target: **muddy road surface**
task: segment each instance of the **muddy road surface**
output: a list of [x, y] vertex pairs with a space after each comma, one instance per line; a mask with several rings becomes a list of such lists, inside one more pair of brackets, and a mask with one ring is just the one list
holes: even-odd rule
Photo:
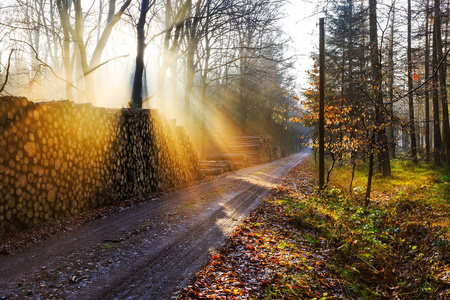
[[16, 253], [0, 256], [0, 299], [175, 299], [179, 291], [191, 282], [196, 272], [200, 270], [227, 239], [235, 229], [275, 186], [281, 181], [288, 171], [298, 164], [308, 154], [304, 152], [266, 164], [240, 170], [214, 180], [179, 190], [170, 194], [154, 199], [149, 199], [129, 207], [123, 207], [104, 218], [95, 220], [73, 230], [59, 233], [47, 240], [24, 247]]

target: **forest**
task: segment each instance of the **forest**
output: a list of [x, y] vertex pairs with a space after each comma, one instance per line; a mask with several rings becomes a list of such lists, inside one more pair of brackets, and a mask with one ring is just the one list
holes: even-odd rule
[[2, 95], [24, 96], [33, 101], [47, 101], [64, 99], [106, 107], [156, 108], [185, 127], [197, 144], [222, 144], [232, 135], [253, 135], [270, 134], [282, 148], [292, 151], [301, 126], [289, 121], [289, 107], [296, 103], [289, 95], [294, 95], [293, 57], [286, 54], [289, 37], [284, 34], [280, 21], [284, 14], [283, 1], [213, 1], [209, 0], [142, 1], [100, 0], [96, 1], [48, 0], [9, 0], [0, 2], [0, 46], [1, 68], [0, 79]]
[[[7, 256], [35, 242], [48, 239], [57, 232], [67, 232], [77, 238], [77, 225], [108, 218], [102, 230], [116, 231], [105, 239], [101, 230], [92, 230], [96, 244], [87, 252], [80, 243], [71, 255], [81, 258], [75, 262], [52, 259], [43, 267], [34, 261], [35, 275], [28, 275], [16, 288], [0, 277], [0, 291], [4, 286], [8, 297], [31, 295], [76, 297], [82, 285], [85, 295], [100, 295], [89, 288], [100, 284], [104, 296], [131, 295], [149, 296], [155, 287], [176, 299], [449, 299], [450, 293], [450, 126], [448, 96], [448, 58], [450, 51], [450, 0], [318, 0], [1, 0], [0, 13], [0, 220], [10, 222], [0, 229], [20, 232], [0, 237], [0, 254]], [[240, 168], [214, 178], [201, 173], [201, 164], [224, 165], [222, 158], [206, 162], [207, 153], [223, 152], [229, 142], [239, 151], [255, 141], [271, 141], [278, 151], [275, 156], [250, 164], [246, 155], [241, 155]], [[313, 44], [305, 55], [294, 49], [293, 42], [306, 43], [306, 28], [295, 37], [286, 34], [286, 17], [317, 24]], [[171, 263], [185, 268], [164, 269], [165, 249], [155, 254], [153, 244], [166, 242], [167, 228], [175, 228], [169, 248]], [[295, 70], [299, 62], [312, 65], [306, 80]], [[130, 214], [124, 231], [113, 219], [118, 213]], [[9, 277], [24, 275], [8, 262]], [[97, 279], [110, 276], [113, 284], [105, 286]], [[135, 272], [119, 269], [128, 263]], [[60, 135], [56, 138], [46, 131], [47, 127]], [[183, 279], [182, 291], [174, 278]], [[314, 7], [312, 15], [305, 15], [308, 7]], [[190, 267], [198, 259], [203, 267]], [[211, 220], [203, 222], [203, 217], [210, 213]], [[149, 210], [136, 212], [139, 205]], [[154, 267], [152, 257], [160, 259]], [[132, 223], [137, 216], [141, 223]]]
[[[354, 172], [356, 166], [367, 161], [369, 168], [369, 179], [366, 190], [366, 198], [369, 199], [371, 190], [370, 180], [376, 167], [383, 178], [391, 176], [391, 160], [400, 157], [408, 159], [417, 164], [419, 160], [429, 162], [436, 166], [447, 164], [450, 158], [450, 144], [447, 91], [448, 19], [449, 4], [438, 1], [397, 1], [377, 3], [377, 1], [362, 2], [346, 1], [333, 1], [322, 6], [327, 24], [325, 47], [325, 132], [325, 152], [331, 163], [327, 178], [337, 161], [341, 165], [345, 159]], [[307, 108], [307, 113], [297, 120], [313, 124], [318, 123], [319, 99], [319, 67], [318, 62], [310, 72], [310, 87], [303, 93], [306, 99], [302, 102]], [[318, 54], [312, 57], [318, 61]]]
[[[303, 114], [294, 120], [314, 126], [313, 137], [314, 158], [292, 174], [294, 181], [307, 175], [315, 188], [311, 197], [311, 188], [295, 188], [289, 181], [269, 201], [271, 209], [280, 209], [288, 215], [287, 225], [300, 230], [305, 241], [290, 244], [288, 236], [283, 239], [291, 248], [290, 255], [294, 256], [303, 252], [323, 254], [326, 258], [318, 261], [315, 266], [323, 266], [323, 272], [308, 272], [308, 261], [301, 265], [306, 271], [299, 276], [280, 275], [268, 293], [274, 297], [332, 299], [339, 298], [446, 299], [449, 294], [449, 180], [450, 144], [448, 108], [448, 83], [449, 21], [450, 3], [438, 1], [325, 1], [317, 6], [325, 23], [324, 51], [313, 53], [314, 67], [310, 72], [309, 84], [300, 100], [304, 109]], [[274, 238], [265, 229], [258, 229], [263, 238]], [[302, 285], [299, 290], [285, 283]], [[326, 163], [321, 167], [321, 150]], [[285, 260], [286, 269], [289, 269], [289, 260]], [[321, 135], [321, 119], [324, 123]]]
[[[249, 295], [257, 299], [447, 299], [450, 294], [450, 207], [448, 87], [449, 19], [450, 3], [437, 0], [367, 1], [338, 0], [316, 2], [317, 19], [324, 18], [323, 52], [321, 38], [312, 52], [314, 66], [309, 72], [309, 83], [297, 97], [302, 107], [293, 107], [293, 111], [302, 111], [291, 120], [311, 126], [313, 155], [291, 171], [258, 209], [236, 231], [225, 247], [197, 277], [196, 281], [185, 289], [181, 299], [200, 299], [218, 295], [225, 298], [243, 299]], [[322, 98], [324, 121], [323, 149], [325, 164], [321, 171], [320, 112]], [[251, 277], [264, 283], [257, 287]]]

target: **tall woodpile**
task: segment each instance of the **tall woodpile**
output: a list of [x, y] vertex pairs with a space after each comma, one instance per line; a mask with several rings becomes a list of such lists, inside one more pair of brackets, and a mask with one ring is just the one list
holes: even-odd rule
[[28, 102], [26, 98], [4, 97], [0, 99], [0, 234], [7, 231], [30, 227], [43, 221], [73, 215], [111, 202], [166, 189], [192, 182], [201, 176], [198, 161], [191, 144], [182, 128], [168, 122], [154, 110], [112, 110], [94, 107], [88, 104], [78, 105], [68, 101], [37, 103]]

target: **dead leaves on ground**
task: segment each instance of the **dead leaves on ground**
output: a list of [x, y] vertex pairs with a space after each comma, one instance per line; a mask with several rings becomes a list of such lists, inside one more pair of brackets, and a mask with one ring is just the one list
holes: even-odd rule
[[301, 165], [291, 171], [285, 180], [273, 191], [260, 208], [255, 211], [234, 233], [222, 250], [218, 253], [213, 255], [210, 264], [199, 273], [195, 282], [184, 290], [178, 299], [259, 299], [270, 298], [298, 299], [305, 298], [330, 299], [343, 297], [345, 284], [342, 279], [332, 272], [328, 260], [328, 251], [325, 246], [326, 241], [306, 230], [300, 230], [294, 226], [284, 207], [278, 204], [278, 200], [288, 196], [304, 198], [313, 193], [312, 181], [314, 176], [305, 170], [305, 166]]
[[427, 199], [433, 195], [419, 192], [411, 184], [412, 194], [406, 193], [401, 199], [392, 195], [392, 191], [380, 192], [370, 207], [364, 208], [354, 199], [345, 197], [339, 189], [330, 188], [320, 197], [314, 194], [314, 177], [311, 164], [304, 162], [289, 173], [286, 179], [271, 194], [260, 208], [253, 213], [234, 233], [220, 253], [214, 255], [210, 264], [198, 274], [195, 282], [180, 294], [179, 299], [345, 299], [356, 298], [369, 299], [381, 297], [403, 299], [447, 299], [450, 295], [450, 278], [448, 230], [448, 210]]

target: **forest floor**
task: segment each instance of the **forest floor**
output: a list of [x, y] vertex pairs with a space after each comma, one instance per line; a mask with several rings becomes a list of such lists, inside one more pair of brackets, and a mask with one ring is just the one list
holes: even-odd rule
[[345, 165], [334, 171], [328, 188], [320, 195], [316, 195], [317, 169], [311, 158], [300, 163], [233, 234], [221, 251], [213, 256], [211, 262], [197, 275], [196, 280], [181, 293], [179, 299], [384, 299], [450, 299], [450, 172], [444, 168], [434, 168], [424, 163], [415, 165], [406, 160], [393, 160], [393, 176], [386, 179], [375, 177], [371, 204], [366, 209], [361, 205], [367, 169], [357, 169], [353, 189], [349, 190], [351, 169]]
[[217, 252], [234, 231], [278, 184], [292, 168], [305, 159], [307, 151], [268, 164], [260, 165], [230, 173], [212, 180], [171, 192], [165, 195], [154, 195], [133, 199], [108, 207], [86, 213], [79, 216], [41, 225], [24, 232], [3, 236], [0, 242], [0, 299], [175, 299], [181, 290], [192, 281], [195, 275]]

